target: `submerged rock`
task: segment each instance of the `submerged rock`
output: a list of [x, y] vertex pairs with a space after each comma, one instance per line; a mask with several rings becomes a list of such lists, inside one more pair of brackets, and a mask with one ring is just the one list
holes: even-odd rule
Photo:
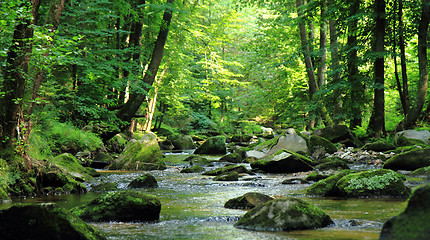
[[251, 209], [258, 205], [260, 205], [271, 200], [273, 200], [273, 198], [267, 195], [259, 193], [253, 192], [249, 192], [239, 197], [228, 200], [224, 205], [225, 208], [238, 209]]
[[327, 178], [321, 180], [317, 182], [312, 185], [306, 190], [306, 194], [308, 195], [317, 196], [335, 196], [339, 195], [339, 191], [336, 185], [339, 180], [343, 177], [351, 173], [351, 171], [349, 170], [345, 170], [338, 173]]
[[196, 165], [203, 166], [207, 166], [212, 165], [211, 161], [203, 157], [196, 155], [192, 155], [183, 160], [190, 163], [191, 166]]
[[225, 147], [226, 140], [225, 136], [218, 136], [212, 137], [208, 139], [200, 146], [195, 150], [194, 154], [226, 154], [226, 145]]
[[239, 177], [239, 176], [238, 172], [234, 171], [230, 172], [228, 172], [221, 175], [217, 176], [214, 178], [212, 179], [215, 181], [238, 181]]
[[91, 226], [80, 219], [76, 216], [65, 209], [59, 208], [53, 204], [36, 204], [32, 205], [15, 205], [8, 209], [0, 211], [0, 225], [1, 239], [7, 240], [22, 239], [44, 240], [49, 239], [67, 240], [71, 239], [78, 240], [88, 240], [105, 239], [102, 235]]
[[411, 195], [407, 206], [405, 210], [400, 214], [388, 220], [384, 225], [380, 235], [380, 240], [400, 240], [407, 239], [414, 240], [429, 239], [430, 233], [430, 221], [428, 221], [430, 213], [430, 183], [422, 186], [415, 189]]
[[158, 220], [161, 208], [161, 202], [154, 196], [130, 190], [118, 192], [110, 192], [100, 196], [87, 204], [72, 209], [72, 212], [84, 220], [97, 222], [106, 221], [153, 221]]
[[309, 171], [313, 169], [311, 165], [312, 161], [308, 158], [300, 154], [292, 152], [285, 150], [280, 150], [272, 156], [264, 159], [258, 160], [250, 164], [253, 169], [259, 169], [265, 172], [270, 173], [291, 173], [304, 172]]
[[117, 170], [164, 170], [166, 165], [162, 158], [162, 154], [156, 138], [155, 134], [151, 133], [147, 133], [139, 140], [130, 141], [130, 142], [125, 149], [118, 158], [119, 159], [114, 160], [112, 164], [108, 169]]
[[401, 153], [390, 158], [385, 162], [383, 168], [388, 169], [395, 170], [407, 170], [412, 171], [423, 167], [430, 166], [430, 148], [425, 148], [427, 149], [418, 149], [407, 151], [408, 152]]
[[239, 163], [243, 162], [243, 161], [242, 157], [240, 153], [231, 153], [229, 154], [228, 154], [224, 156], [219, 159], [220, 162], [224, 162]]
[[158, 186], [158, 184], [154, 176], [150, 174], [146, 173], [136, 179], [133, 180], [128, 186], [128, 188], [157, 188]]
[[278, 199], [272, 200], [257, 206], [245, 214], [235, 225], [235, 227], [253, 230], [264, 231], [288, 231], [295, 230], [320, 228], [325, 227], [333, 223], [330, 217], [322, 210], [316, 206], [296, 198], [280, 198]]
[[198, 165], [194, 165], [194, 166], [182, 169], [180, 172], [183, 173], [199, 173], [204, 171], [204, 168], [202, 166]]
[[245, 173], [251, 174], [251, 172], [247, 170], [245, 166], [243, 165], [228, 165], [226, 166], [202, 173], [202, 175], [216, 176], [228, 173], [230, 172]]

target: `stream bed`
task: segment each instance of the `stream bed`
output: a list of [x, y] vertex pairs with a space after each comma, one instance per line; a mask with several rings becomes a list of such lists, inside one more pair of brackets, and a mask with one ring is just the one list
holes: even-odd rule
[[[304, 196], [304, 191], [311, 184], [301, 184], [287, 185], [281, 184], [282, 180], [298, 176], [294, 174], [259, 174], [251, 176], [245, 181], [229, 182], [214, 182], [211, 177], [193, 173], [180, 173], [178, 169], [185, 166], [176, 165], [162, 171], [150, 171], [153, 176], [157, 179], [159, 187], [155, 189], [140, 189], [136, 190], [157, 196], [162, 203], [162, 207], [159, 221], [154, 223], [130, 222], [118, 222], [90, 223], [111, 239], [244, 239], [248, 240], [259, 239], [378, 239], [383, 223], [388, 219], [402, 212], [406, 206], [406, 199], [373, 199], [367, 198], [353, 199], [320, 198]], [[272, 196], [294, 196], [305, 200], [316, 205], [325, 211], [331, 217], [335, 224], [322, 229], [286, 232], [261, 232], [238, 229], [233, 226], [240, 216], [246, 214], [244, 210], [227, 209], [223, 207], [227, 200], [243, 195], [248, 192], [257, 192]], [[21, 199], [16, 199], [11, 202], [0, 203], [0, 209], [4, 209], [17, 202], [54, 202], [61, 207], [69, 209], [94, 199], [99, 193], [90, 193], [79, 195], [63, 195]], [[106, 171], [92, 183], [86, 183], [90, 189], [92, 184], [96, 184], [100, 182], [115, 182], [120, 190], [125, 189], [129, 182], [141, 175], [143, 172], [124, 172]], [[187, 155], [167, 155], [166, 161], [175, 158], [185, 158]], [[210, 169], [223, 166], [220, 162]]]

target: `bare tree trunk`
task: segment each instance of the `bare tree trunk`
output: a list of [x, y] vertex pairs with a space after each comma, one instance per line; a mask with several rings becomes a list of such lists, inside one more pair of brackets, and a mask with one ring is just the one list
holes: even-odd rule
[[406, 55], [405, 48], [404, 33], [403, 12], [403, 0], [399, 0], [399, 8], [398, 12], [399, 22], [399, 43], [401, 62], [402, 80], [403, 86], [404, 107], [405, 116], [409, 111], [410, 107], [410, 103], [408, 85], [407, 69], [406, 62]]
[[374, 80], [375, 84], [374, 88], [374, 107], [372, 115], [370, 119], [369, 126], [369, 130], [373, 136], [379, 138], [385, 131], [385, 114], [384, 83], [384, 58], [383, 53], [385, 49], [384, 47], [385, 29], [385, 0], [375, 0], [374, 4], [375, 24], [376, 25], [375, 30], [374, 51], [378, 55], [374, 62]]
[[415, 126], [419, 116], [420, 115], [425, 102], [428, 85], [429, 76], [428, 73], [428, 65], [427, 50], [428, 40], [427, 42], [428, 34], [428, 29], [430, 18], [430, 0], [422, 0], [422, 7], [421, 18], [419, 22], [418, 31], [418, 49], [419, 71], [419, 80], [417, 88], [417, 97], [415, 103], [406, 116], [396, 127], [396, 131], [399, 131], [412, 128]]
[[152, 98], [148, 96], [148, 105], [146, 113], [146, 119], [144, 127], [144, 131], [149, 132], [151, 131], [152, 122], [155, 111], [157, 100], [159, 89], [159, 87], [164, 76], [166, 72], [167, 68], [168, 67], [165, 67], [160, 75], [156, 80], [154, 84], [154, 95]]
[[[32, 41], [34, 30], [32, 25], [37, 17], [40, 4], [40, 0], [32, 0], [31, 5], [32, 19], [17, 19], [18, 24], [16, 26], [13, 35], [12, 43], [8, 51], [6, 66], [4, 73], [4, 80], [0, 92], [4, 92], [4, 94], [0, 96], [0, 148], [6, 149], [12, 147], [14, 143], [19, 140], [19, 127], [22, 116], [22, 108], [25, 89], [26, 73], [27, 75], [29, 58], [32, 51]], [[19, 6], [26, 10], [27, 3], [23, 3]]]
[[[337, 24], [335, 20], [331, 19], [329, 21], [330, 38], [331, 56], [331, 71], [334, 72], [332, 77], [334, 83], [339, 83], [341, 79], [339, 57], [339, 48], [337, 32], [336, 24]], [[336, 97], [336, 100], [334, 108], [334, 112], [339, 113], [342, 107], [341, 100], [341, 95], [339, 90], [335, 90], [334, 93]], [[336, 120], [338, 118], [335, 118], [336, 124], [337, 123], [339, 123], [339, 120]]]
[[317, 71], [318, 83], [319, 88], [320, 88], [326, 84], [326, 80], [325, 76], [327, 69], [326, 58], [327, 60], [327, 22], [326, 18], [327, 8], [326, 3], [324, 0], [321, 5], [321, 10], [320, 31], [320, 47], [319, 52], [320, 54], [318, 67]]

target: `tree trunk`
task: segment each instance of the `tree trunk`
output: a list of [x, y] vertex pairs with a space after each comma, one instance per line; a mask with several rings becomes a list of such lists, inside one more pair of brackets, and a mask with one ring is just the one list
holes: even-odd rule
[[[331, 70], [333, 73], [332, 77], [333, 79], [333, 83], [339, 83], [341, 80], [341, 76], [340, 72], [341, 70], [339, 60], [339, 48], [336, 23], [336, 20], [330, 19], [329, 22], [330, 39], [331, 57]], [[334, 92], [335, 98], [334, 113], [339, 113], [340, 112], [342, 107], [341, 100], [341, 94], [340, 92], [337, 88]], [[340, 118], [334, 118], [335, 122], [338, 123], [340, 122]]]
[[[133, 117], [139, 109], [141, 105], [145, 99], [146, 95], [153, 83], [157, 74], [162, 58], [164, 54], [164, 46], [166, 42], [169, 30], [169, 26], [171, 21], [172, 15], [172, 11], [170, 8], [166, 8], [163, 16], [163, 20], [161, 24], [159, 33], [155, 44], [150, 62], [146, 73], [143, 78], [143, 87], [147, 93], [138, 92], [133, 93], [130, 97], [129, 101], [117, 112], [116, 116], [123, 121], [130, 122]], [[102, 138], [107, 139], [113, 136], [112, 133], [106, 133], [108, 134]], [[167, 0], [167, 4], [173, 4], [174, 0]]]
[[350, 119], [350, 128], [352, 129], [362, 124], [362, 112], [361, 108], [364, 101], [365, 88], [364, 83], [362, 83], [359, 75], [358, 64], [358, 59], [357, 50], [358, 44], [357, 37], [358, 21], [356, 17], [360, 8], [360, 0], [353, 0], [349, 7], [349, 16], [353, 19], [348, 23], [347, 52], [347, 77], [350, 84], [350, 112], [352, 116]]
[[[0, 92], [4, 92], [4, 94], [0, 96], [0, 148], [6, 149], [13, 146], [13, 143], [20, 139], [19, 132], [20, 127], [19, 127], [22, 116], [22, 108], [25, 89], [26, 73], [27, 75], [29, 58], [32, 51], [32, 41], [34, 30], [32, 25], [37, 17], [40, 4], [40, 0], [32, 0], [31, 5], [32, 19], [17, 19], [18, 24], [16, 26], [13, 34], [12, 43], [8, 51], [6, 66], [4, 73], [4, 80]], [[23, 9], [29, 7], [26, 3], [23, 3], [19, 6]]]
[[398, 12], [399, 22], [399, 43], [401, 62], [402, 79], [403, 85], [403, 94], [404, 107], [405, 116], [409, 111], [410, 107], [410, 103], [408, 85], [407, 69], [406, 62], [406, 56], [405, 47], [404, 34], [403, 13], [403, 0], [399, 0], [399, 8]]
[[396, 131], [399, 131], [412, 128], [416, 126], [416, 122], [418, 118], [421, 113], [423, 106], [425, 102], [428, 86], [428, 82], [429, 78], [428, 71], [427, 45], [428, 29], [430, 17], [430, 0], [423, 0], [422, 5], [421, 20], [420, 18], [418, 29], [418, 50], [419, 72], [419, 80], [417, 88], [417, 95], [415, 103], [406, 116], [396, 127]]
[[159, 88], [159, 87], [164, 76], [166, 72], [167, 68], [168, 67], [165, 67], [160, 75], [156, 80], [154, 84], [154, 95], [153, 97], [149, 97], [148, 95], [147, 103], [148, 101], [148, 106], [146, 112], [146, 119], [144, 127], [144, 131], [149, 132], [151, 131], [153, 116], [154, 115], [156, 106]]
[[318, 83], [319, 89], [326, 84], [326, 80], [325, 76], [327, 69], [326, 58], [327, 60], [327, 22], [326, 18], [327, 8], [326, 3], [324, 0], [321, 5], [321, 10], [320, 31], [320, 37], [319, 62], [317, 71]]
[[370, 119], [369, 126], [369, 130], [373, 136], [379, 138], [385, 131], [385, 114], [384, 83], [384, 53], [385, 23], [385, 0], [375, 0], [374, 4], [375, 24], [374, 47], [374, 51], [377, 55], [377, 56], [374, 62], [374, 84], [375, 82], [374, 91], [374, 106], [373, 113]]

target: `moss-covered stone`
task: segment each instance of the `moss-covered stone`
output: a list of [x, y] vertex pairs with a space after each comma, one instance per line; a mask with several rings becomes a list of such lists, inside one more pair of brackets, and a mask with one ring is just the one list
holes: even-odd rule
[[212, 179], [215, 181], [238, 181], [239, 177], [239, 176], [238, 172], [234, 171], [230, 171], [232, 172], [228, 172], [215, 177], [215, 178]]
[[312, 181], [316, 182], [329, 177], [333, 175], [333, 173], [332, 172], [328, 172], [324, 171], [325, 172], [317, 171], [313, 171], [304, 179], [307, 181]]
[[338, 157], [331, 157], [324, 159], [321, 163], [316, 166], [315, 165], [315, 169], [322, 170], [331, 170], [329, 169], [335, 170], [339, 170], [350, 169], [346, 161]]
[[183, 173], [199, 173], [204, 171], [204, 168], [203, 167], [198, 165], [194, 165], [194, 166], [187, 168], [182, 169], [180, 172]]
[[122, 152], [125, 148], [127, 145], [129, 141], [128, 137], [124, 134], [116, 134], [114, 137], [107, 141], [106, 146], [106, 147], [109, 152], [116, 153], [122, 153]]
[[220, 158], [219, 161], [224, 162], [239, 163], [243, 162], [242, 155], [239, 153], [231, 153], [229, 154], [228, 154]]
[[349, 174], [341, 178], [336, 184], [336, 186], [339, 190], [341, 196], [348, 197], [372, 197], [379, 196], [402, 197], [409, 197], [410, 191], [404, 184], [405, 177], [391, 170], [383, 169], [378, 169], [376, 170], [372, 170], [356, 173]]
[[157, 188], [158, 186], [158, 184], [154, 176], [148, 173], [146, 173], [136, 179], [133, 180], [128, 186], [128, 188]]
[[309, 149], [311, 153], [320, 149], [323, 149], [325, 153], [329, 153], [331, 154], [337, 151], [337, 149], [335, 145], [333, 143], [326, 139], [322, 137], [314, 135], [311, 135], [309, 138]]
[[211, 161], [203, 157], [196, 155], [192, 155], [183, 160], [190, 163], [191, 166], [196, 165], [203, 166], [207, 166], [212, 165]]
[[380, 240], [400, 240], [407, 239], [414, 240], [429, 239], [430, 233], [430, 221], [427, 220], [430, 214], [430, 185], [426, 184], [417, 188], [413, 191], [409, 200], [408, 205], [404, 212], [388, 220], [384, 225], [380, 236]]
[[339, 191], [336, 185], [337, 182], [343, 177], [347, 175], [352, 172], [349, 170], [344, 170], [334, 175], [319, 181], [310, 186], [306, 191], [307, 196], [308, 195], [317, 196], [335, 196], [339, 195]]
[[191, 136], [189, 135], [178, 134], [174, 134], [169, 136], [168, 135], [168, 140], [170, 140], [175, 149], [179, 150], [188, 149], [193, 149], [194, 147], [194, 142]]
[[289, 178], [291, 179], [287, 179], [283, 181], [282, 182], [281, 184], [289, 185], [296, 184], [306, 184], [310, 183], [306, 180], [301, 178]]
[[271, 200], [273, 200], [273, 198], [267, 195], [259, 193], [253, 192], [249, 192], [239, 197], [228, 200], [224, 205], [225, 208], [238, 209], [251, 209], [258, 205], [260, 205]]
[[93, 157], [95, 158], [91, 161], [89, 166], [93, 168], [99, 169], [103, 169], [107, 167], [112, 163], [113, 159], [109, 154], [101, 152], [99, 152]]
[[343, 125], [332, 125], [312, 132], [312, 135], [316, 135], [324, 138], [328, 140], [333, 143], [342, 143], [350, 147], [358, 147], [362, 145], [362, 144], [348, 128], [347, 126]]
[[249, 142], [252, 138], [252, 136], [251, 135], [241, 134], [234, 134], [230, 139], [231, 142], [237, 142], [235, 143], [245, 142]]
[[88, 181], [94, 179], [91, 175], [92, 171], [82, 166], [82, 162], [76, 158], [76, 157], [69, 153], [64, 153], [55, 157], [52, 161], [52, 163], [53, 163], [65, 173], [76, 180], [81, 181]]
[[161, 202], [154, 196], [134, 191], [128, 190], [127, 191], [115, 192], [110, 192], [100, 196], [87, 204], [72, 209], [72, 212], [85, 220], [98, 222], [103, 221], [153, 221], [158, 220], [161, 208]]
[[312, 164], [312, 160], [300, 154], [296, 153], [286, 150], [281, 150], [269, 157], [264, 159], [256, 161], [250, 164], [253, 169], [258, 169], [270, 173], [292, 173], [309, 171], [313, 169], [311, 165]]
[[55, 206], [54, 204], [37, 204], [35, 205], [15, 205], [8, 209], [0, 211], [0, 230], [2, 239], [29, 239], [40, 240], [51, 239], [66, 240], [70, 239], [83, 240], [88, 240], [105, 239], [101, 234], [88, 224], [66, 210]]
[[64, 173], [63, 174], [62, 170], [53, 167], [41, 171], [37, 174], [36, 179], [37, 191], [41, 194], [55, 194], [76, 193], [83, 193], [87, 192], [86, 187], [81, 183]]
[[389, 151], [396, 149], [396, 146], [393, 144], [386, 141], [380, 140], [379, 141], [368, 143], [367, 143], [361, 148], [364, 150], [370, 150], [378, 152], [382, 152]]
[[411, 150], [407, 152], [401, 153], [390, 158], [385, 162], [383, 168], [388, 169], [395, 170], [407, 170], [412, 171], [423, 167], [430, 166], [430, 148], [425, 148], [427, 149], [419, 149]]
[[103, 183], [93, 186], [91, 186], [91, 192], [103, 192], [114, 191], [118, 189], [117, 186], [117, 184], [112, 182], [105, 182], [107, 183]]
[[229, 172], [246, 173], [251, 174], [251, 172], [247, 170], [245, 166], [243, 165], [228, 165], [226, 166], [202, 173], [202, 175], [215, 176], [216, 176], [228, 173]]
[[414, 176], [421, 175], [430, 175], [430, 166], [426, 166], [428, 167], [425, 167], [417, 169], [410, 174]]
[[161, 170], [165, 169], [166, 164], [162, 158], [162, 154], [156, 138], [155, 134], [151, 133], [146, 133], [140, 140], [136, 141], [130, 141], [130, 142], [120, 156], [112, 164], [108, 169], [117, 170]]
[[254, 230], [265, 231], [289, 231], [294, 230], [319, 228], [327, 226], [333, 223], [331, 219], [324, 211], [317, 207], [302, 200], [295, 198], [279, 198], [281, 199], [276, 199], [257, 206], [246, 213], [235, 225], [235, 227]]
[[195, 150], [194, 154], [226, 154], [226, 145], [225, 147], [226, 140], [225, 136], [219, 135], [221, 136], [218, 136], [212, 137], [208, 139], [200, 146]]

